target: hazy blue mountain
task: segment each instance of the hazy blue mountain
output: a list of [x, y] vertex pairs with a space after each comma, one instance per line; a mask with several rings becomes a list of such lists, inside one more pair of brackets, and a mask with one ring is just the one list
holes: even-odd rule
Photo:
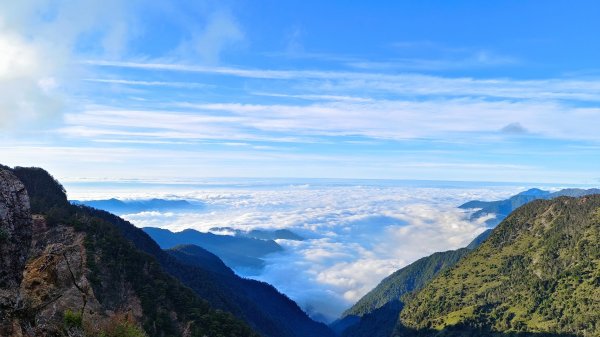
[[562, 196], [577, 197], [595, 194], [600, 194], [600, 189], [581, 189], [573, 188], [565, 189], [555, 192], [551, 192], [533, 188], [504, 200], [492, 201], [480, 201], [478, 200], [470, 201], [459, 206], [462, 209], [480, 209], [472, 214], [471, 219], [476, 219], [493, 213], [496, 217], [485, 222], [491, 227], [494, 227], [504, 219], [511, 213], [518, 208], [532, 201], [540, 199], [551, 199]]
[[75, 204], [83, 205], [110, 212], [119, 215], [137, 213], [149, 211], [157, 211], [162, 212], [171, 211], [198, 210], [203, 208], [203, 205], [199, 203], [191, 203], [186, 200], [149, 199], [139, 200], [122, 200], [111, 198], [112, 199], [100, 200], [94, 200], [84, 201], [72, 200], [71, 202]]
[[584, 189], [570, 188], [568, 189], [564, 189], [557, 192], [552, 193], [553, 198], [561, 196], [576, 197], [580, 197], [588, 195], [596, 194], [600, 194], [600, 189], [595, 188], [591, 189]]
[[214, 227], [209, 230], [216, 232], [220, 232], [233, 233], [234, 236], [242, 237], [246, 237], [259, 239], [266, 240], [272, 240], [283, 239], [287, 240], [302, 241], [306, 239], [292, 231], [287, 229], [267, 230], [259, 230], [257, 229], [248, 231], [244, 231], [239, 229], [235, 229], [230, 227]]
[[264, 267], [264, 257], [269, 254], [282, 251], [284, 249], [273, 240], [265, 240], [248, 237], [244, 237], [225, 235], [218, 235], [211, 233], [205, 233], [190, 229], [179, 232], [174, 232], [164, 229], [149, 227], [142, 229], [149, 235], [164, 249], [169, 249], [181, 245], [187, 245], [191, 244], [199, 246], [216, 255], [225, 262], [226, 265], [235, 269], [244, 269], [249, 272], [255, 271]]

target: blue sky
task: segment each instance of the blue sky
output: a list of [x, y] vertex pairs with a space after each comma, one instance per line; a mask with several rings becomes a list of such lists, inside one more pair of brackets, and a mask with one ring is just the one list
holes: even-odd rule
[[595, 1], [151, 1], [85, 0], [81, 1], [39, 0], [0, 3], [0, 160], [3, 164], [44, 166], [62, 180], [191, 180], [209, 177], [281, 177], [419, 179], [543, 182], [597, 184], [600, 180], [600, 132], [600, 41], [599, 3]]

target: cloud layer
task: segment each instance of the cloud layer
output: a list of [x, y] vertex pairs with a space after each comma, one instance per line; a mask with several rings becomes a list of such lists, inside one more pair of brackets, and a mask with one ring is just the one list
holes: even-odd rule
[[[283, 228], [291, 229], [309, 240], [299, 242], [280, 240], [286, 252], [268, 257], [266, 267], [262, 274], [254, 277], [272, 284], [296, 301], [313, 316], [325, 320], [335, 319], [341, 312], [371, 289], [385, 276], [419, 258], [435, 252], [463, 247], [486, 227], [481, 220], [475, 223], [467, 220], [468, 215], [456, 208], [462, 202], [474, 199], [493, 199], [505, 197], [517, 191], [519, 187], [496, 187], [492, 189], [480, 187], [432, 188], [408, 187], [396, 182], [391, 186], [345, 184], [341, 186], [329, 183], [292, 183], [266, 186], [250, 185], [188, 190], [185, 186], [175, 187], [175, 193], [164, 194], [148, 191], [142, 194], [132, 194], [123, 190], [121, 197], [175, 197], [201, 201], [206, 207], [202, 213], [170, 213], [148, 212], [124, 216], [138, 226], [157, 226], [176, 231], [191, 227], [205, 232], [214, 227], [231, 227], [244, 230]], [[86, 197], [95, 198], [103, 196], [94, 194]], [[80, 198], [86, 195], [73, 195]]]

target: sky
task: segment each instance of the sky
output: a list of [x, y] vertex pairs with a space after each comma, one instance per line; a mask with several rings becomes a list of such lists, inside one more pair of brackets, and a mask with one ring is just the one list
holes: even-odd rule
[[566, 183], [595, 184], [599, 182], [600, 116], [600, 4], [596, 1], [472, 1], [295, 1], [211, 1], [27, 0], [0, 2], [0, 162], [7, 165], [43, 166], [62, 181], [192, 181], [208, 177], [266, 177], [400, 179]]

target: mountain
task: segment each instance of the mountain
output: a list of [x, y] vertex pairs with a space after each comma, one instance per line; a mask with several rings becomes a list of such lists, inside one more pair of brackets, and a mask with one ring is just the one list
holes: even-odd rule
[[247, 303], [252, 306], [252, 311], [255, 315], [260, 313], [269, 318], [269, 324], [274, 324], [283, 331], [273, 335], [274, 336], [323, 337], [332, 337], [333, 333], [326, 325], [312, 321], [300, 308], [297, 304], [284, 295], [280, 293], [272, 286], [266, 283], [239, 277], [217, 257], [203, 248], [193, 245], [185, 245], [173, 248], [167, 251], [179, 261], [188, 265], [201, 267], [209, 270], [216, 281], [223, 287], [229, 290], [239, 303]]
[[273, 240], [263, 240], [250, 237], [223, 235], [218, 235], [211, 233], [205, 233], [190, 229], [179, 232], [174, 232], [164, 229], [149, 227], [143, 228], [144, 233], [145, 232], [164, 249], [169, 249], [179, 245], [186, 245], [191, 244], [199, 246], [218, 256], [229, 266], [236, 269], [241, 269], [251, 272], [259, 270], [264, 267], [264, 257], [269, 254], [282, 251], [284, 249]]
[[403, 306], [403, 295], [419, 290], [440, 273], [453, 266], [473, 249], [478, 247], [487, 231], [471, 242], [467, 248], [436, 253], [420, 259], [409, 265], [395, 272], [381, 281], [379, 285], [364, 296], [355, 304], [343, 313], [340, 319], [331, 324], [331, 328], [340, 336], [349, 337], [387, 337], [391, 335]]
[[550, 200], [538, 200], [521, 207], [504, 220], [481, 246], [466, 256], [453, 267], [445, 271], [414, 295], [408, 295], [393, 336], [585, 336], [600, 336], [600, 194], [578, 198], [561, 197]]
[[[331, 336], [332, 332], [323, 324], [313, 321], [293, 302], [275, 290], [270, 292], [262, 292], [263, 296], [255, 298], [239, 291], [239, 289], [231, 287], [232, 282], [226, 282], [213, 272], [217, 264], [214, 260], [216, 256], [209, 257], [208, 251], [203, 249], [204, 257], [200, 259], [194, 259], [194, 263], [181, 259], [181, 256], [174, 256], [173, 250], [164, 251], [147, 233], [124, 220], [104, 211], [90, 209], [96, 216], [108, 221], [119, 229], [123, 235], [139, 249], [156, 258], [163, 268], [215, 307], [228, 312], [249, 323], [251, 327], [266, 337], [304, 337]], [[288, 303], [291, 309], [273, 313], [270, 308], [276, 303]], [[316, 331], [316, 333], [300, 335], [299, 331]], [[205, 266], [198, 262], [203, 259], [208, 260], [209, 264]], [[235, 279], [240, 278], [233, 274]], [[289, 322], [296, 324], [291, 326]]]
[[[113, 214], [81, 205], [70, 205], [66, 200], [62, 186], [43, 170], [15, 168], [14, 172], [22, 179], [31, 198], [31, 205], [37, 205], [36, 213], [43, 213], [45, 225], [40, 227], [39, 233], [49, 233], [48, 228], [60, 227], [62, 232], [52, 233], [52, 243], [45, 238], [31, 240], [37, 244], [46, 246], [53, 253], [66, 244], [68, 228], [77, 233], [84, 233], [77, 240], [81, 258], [67, 253], [78, 250], [69, 245], [65, 258], [46, 256], [34, 268], [46, 270], [54, 276], [59, 269], [59, 285], [51, 284], [48, 291], [40, 291], [39, 278], [31, 276], [29, 286], [38, 297], [55, 300], [50, 304], [40, 306], [53, 312], [30, 316], [40, 310], [39, 304], [27, 311], [28, 319], [26, 327], [32, 322], [44, 322], [49, 319], [61, 329], [66, 321], [87, 325], [93, 323], [104, 324], [101, 316], [97, 315], [95, 297], [105, 308], [103, 312], [113, 312], [127, 324], [141, 328], [150, 336], [256, 336], [255, 330], [265, 337], [303, 337], [332, 336], [331, 331], [324, 325], [311, 320], [296, 304], [267, 284], [262, 284], [251, 294], [244, 293], [236, 282], [244, 283], [215, 256], [203, 250], [201, 254], [194, 250], [193, 264], [161, 249], [145, 232]], [[3, 291], [0, 291], [0, 303], [12, 303], [7, 312], [2, 308], [1, 315], [11, 318], [6, 325], [20, 324], [23, 311], [18, 301], [11, 302], [4, 299]], [[55, 268], [47, 268], [47, 261], [64, 261]], [[73, 274], [75, 280], [68, 289], [62, 291], [57, 287], [69, 284]], [[71, 300], [82, 288], [86, 292], [78, 296], [79, 302]], [[121, 321], [113, 322], [108, 319], [107, 325], [120, 327]], [[114, 337], [130, 336], [118, 332]], [[63, 301], [69, 300], [68, 305], [59, 305]], [[2, 331], [0, 336], [11, 335]], [[79, 278], [80, 274], [85, 275], [84, 280]], [[87, 303], [83, 312], [82, 303]], [[13, 235], [9, 233], [9, 242]]]
[[577, 189], [575, 188], [565, 189], [555, 192], [551, 192], [533, 188], [518, 194], [506, 200], [492, 201], [480, 201], [476, 200], [468, 202], [459, 206], [459, 208], [466, 209], [480, 209], [472, 214], [471, 219], [477, 219], [490, 214], [495, 215], [495, 218], [488, 220], [487, 223], [489, 226], [494, 227], [516, 209], [532, 201], [540, 199], [551, 199], [563, 196], [578, 197], [600, 193], [600, 189]]
[[113, 198], [109, 199], [101, 200], [92, 200], [84, 201], [72, 200], [71, 203], [79, 205], [83, 205], [102, 210], [119, 215], [137, 213], [149, 211], [157, 211], [162, 212], [171, 211], [198, 210], [204, 207], [203, 205], [195, 203], [193, 204], [188, 201], [184, 200], [147, 199], [137, 200], [120, 200]]
[[42, 169], [16, 168], [14, 170], [0, 169], [0, 336], [91, 336], [119, 337], [148, 336], [258, 336], [246, 324], [227, 313], [216, 309], [166, 272], [154, 258], [138, 250], [120, 234], [115, 226], [89, 213], [88, 209], [68, 204], [63, 187]]
[[285, 240], [302, 241], [306, 239], [292, 231], [287, 229], [269, 230], [256, 230], [245, 231], [228, 227], [214, 227], [209, 230], [215, 232], [233, 233], [234, 236], [254, 238], [264, 240], [276, 240], [281, 239]]

